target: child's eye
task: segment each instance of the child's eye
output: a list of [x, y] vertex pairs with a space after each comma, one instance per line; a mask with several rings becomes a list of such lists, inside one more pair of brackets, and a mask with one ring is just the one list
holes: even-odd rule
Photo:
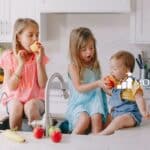
[[84, 48], [81, 48], [81, 51], [86, 51], [86, 50], [85, 46]]
[[28, 37], [33, 37], [33, 34], [28, 34]]
[[94, 50], [94, 47], [91, 47], [90, 50]]

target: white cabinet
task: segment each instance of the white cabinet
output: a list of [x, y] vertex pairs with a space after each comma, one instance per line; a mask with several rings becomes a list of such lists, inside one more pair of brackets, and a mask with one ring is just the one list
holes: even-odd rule
[[107, 13], [112, 12], [116, 13], [119, 12], [129, 12], [130, 10], [130, 0], [40, 0], [40, 11], [45, 13], [46, 12], [63, 12], [61, 13], [70, 12], [94, 12], [92, 13], [105, 12]]
[[67, 18], [67, 15], [70, 14], [89, 14], [108, 13], [129, 13], [130, 11], [130, 0], [39, 0], [39, 4], [40, 20], [41, 40], [43, 41], [47, 41], [47, 36], [48, 31], [47, 31], [49, 27], [47, 22], [49, 18], [47, 18], [47, 14], [51, 14], [51, 15], [55, 16], [55, 14], [67, 14], [63, 17]]
[[31, 18], [35, 20], [39, 20], [38, 7], [38, 0], [36, 2], [36, 4], [34, 0], [0, 0], [0, 42], [12, 42], [13, 27], [15, 22], [17, 18]]
[[149, 8], [150, 4], [150, 0], [132, 0], [132, 5], [133, 7], [131, 15], [131, 42], [145, 44], [143, 43], [147, 44], [150, 44], [150, 10]]
[[14, 24], [16, 20], [16, 19], [21, 18], [31, 18], [35, 20], [38, 20], [38, 0], [36, 0], [36, 2], [33, 0], [11, 0], [13, 1], [12, 6], [12, 29]]
[[5, 42], [10, 41], [11, 25], [11, 0], [0, 0], [0, 42]]
[[14, 21], [18, 18], [31, 18], [36, 20], [37, 18], [36, 19], [37, 15], [37, 9], [38, 1], [35, 2], [34, 0], [11, 0], [13, 1], [12, 6], [12, 20]]

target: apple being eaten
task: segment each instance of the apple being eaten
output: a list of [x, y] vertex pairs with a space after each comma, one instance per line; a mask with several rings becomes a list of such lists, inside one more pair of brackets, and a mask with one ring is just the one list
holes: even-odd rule
[[44, 129], [43, 128], [38, 126], [39, 127], [35, 127], [33, 131], [33, 134], [35, 138], [39, 139], [43, 137], [44, 135]]
[[39, 45], [41, 45], [41, 43], [37, 41], [35, 41], [30, 47], [31, 51], [34, 52], [38, 52], [39, 50]]
[[107, 87], [111, 89], [112, 88], [116, 86], [116, 82], [113, 76], [109, 76], [105, 77], [105, 83], [107, 86]]

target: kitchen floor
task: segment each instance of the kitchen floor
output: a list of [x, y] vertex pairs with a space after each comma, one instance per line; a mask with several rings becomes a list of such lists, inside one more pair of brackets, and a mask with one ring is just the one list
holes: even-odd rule
[[144, 150], [149, 150], [150, 148], [150, 120], [143, 122], [140, 127], [133, 128], [120, 130], [118, 131], [114, 134], [109, 136], [81, 135], [74, 135], [64, 134], [61, 142], [59, 143], [54, 143], [49, 139], [51, 138], [35, 139], [33, 136], [32, 132], [20, 132], [21, 135], [26, 139], [26, 143], [17, 143], [13, 141], [8, 140], [6, 137], [5, 138], [1, 132], [0, 135], [0, 149], [3, 150], [21, 150], [19, 149], [26, 150], [35, 150], [33, 149], [39, 150], [43, 150], [41, 149], [47, 150], [51, 150], [49, 149], [56, 150]]

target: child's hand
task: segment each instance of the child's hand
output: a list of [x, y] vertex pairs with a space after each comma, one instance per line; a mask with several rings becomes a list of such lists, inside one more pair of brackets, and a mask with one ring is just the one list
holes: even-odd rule
[[142, 115], [144, 119], [150, 119], [150, 113], [146, 111], [147, 112], [142, 112]]
[[22, 64], [20, 65], [24, 64], [25, 60], [26, 60], [27, 52], [24, 50], [19, 50], [17, 55], [18, 63], [18, 64]]
[[37, 41], [35, 41], [30, 47], [32, 51], [33, 52], [34, 52], [36, 56], [36, 60], [37, 62], [41, 62], [41, 59], [44, 52], [44, 49], [41, 43]]

